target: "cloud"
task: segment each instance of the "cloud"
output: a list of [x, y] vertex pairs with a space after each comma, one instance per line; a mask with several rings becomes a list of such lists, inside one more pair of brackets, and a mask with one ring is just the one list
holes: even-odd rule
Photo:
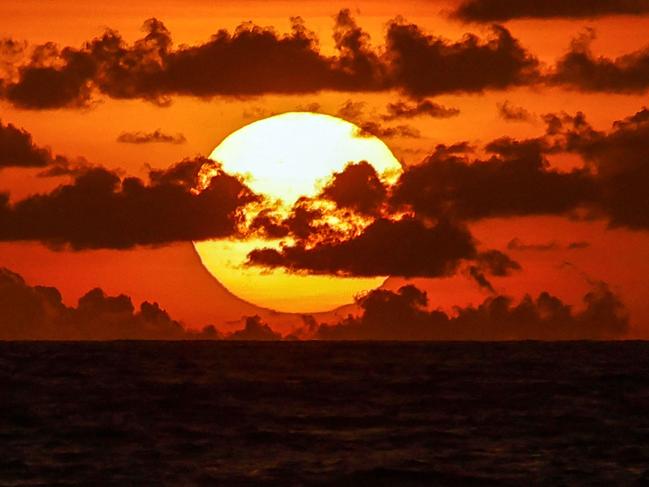
[[649, 13], [649, 0], [602, 0], [580, 1], [548, 0], [539, 1], [535, 0], [463, 0], [451, 15], [464, 21], [483, 22], [492, 22], [523, 18], [553, 19], [558, 18], [590, 18], [614, 15], [641, 15]]
[[644, 108], [635, 114], [624, 119], [614, 122], [612, 129], [606, 132], [593, 129], [581, 112], [574, 116], [547, 116], [548, 122], [551, 129], [550, 135], [559, 139], [565, 151], [579, 154], [591, 167], [594, 173], [593, 178], [597, 185], [599, 194], [598, 205], [600, 209], [609, 219], [611, 225], [643, 230], [649, 229], [649, 201], [646, 190], [649, 184], [649, 110]]
[[428, 226], [417, 220], [410, 218], [395, 220], [380, 218], [374, 221], [358, 235], [344, 240], [326, 240], [308, 248], [304, 243], [284, 246], [279, 250], [267, 248], [253, 250], [248, 256], [248, 264], [271, 268], [283, 267], [292, 272], [304, 272], [312, 274], [327, 274], [349, 276], [386, 276], [390, 275], [412, 277], [416, 276], [437, 277], [449, 275], [455, 272], [461, 260], [475, 257], [476, 251], [472, 237], [466, 229], [447, 222], [440, 222], [433, 226]]
[[422, 99], [413, 103], [409, 103], [401, 100], [396, 102], [386, 104], [387, 114], [382, 116], [383, 120], [389, 121], [403, 118], [408, 119], [424, 116], [435, 118], [448, 118], [459, 115], [460, 110], [456, 108], [449, 108], [426, 99]]
[[174, 319], [156, 303], [144, 301], [137, 310], [127, 295], [108, 296], [99, 288], [92, 289], [80, 298], [76, 307], [69, 307], [64, 304], [60, 292], [54, 287], [28, 285], [21, 276], [5, 268], [0, 268], [0, 340], [216, 340], [220, 339], [241, 340], [279, 340], [282, 336], [273, 331], [256, 316], [246, 318], [244, 328], [225, 335], [220, 332], [212, 325], [207, 325], [201, 330], [190, 330]]
[[336, 54], [328, 57], [319, 51], [317, 38], [298, 17], [291, 18], [291, 32], [284, 34], [249, 23], [240, 24], [232, 33], [221, 28], [206, 42], [190, 46], [174, 46], [170, 32], [160, 20], [152, 18], [144, 22], [144, 36], [129, 45], [117, 31], [108, 30], [102, 35], [86, 42], [79, 48], [58, 46], [48, 43], [26, 50], [0, 50], [1, 62], [15, 67], [15, 73], [0, 78], [0, 96], [15, 106], [28, 109], [85, 108], [90, 106], [102, 95], [116, 99], [143, 99], [161, 106], [169, 105], [173, 96], [182, 95], [206, 98], [217, 96], [252, 96], [270, 93], [279, 94], [317, 93], [324, 90], [348, 92], [398, 90], [414, 95], [460, 92], [477, 92], [533, 82], [538, 78], [536, 59], [524, 50], [505, 28], [494, 27], [492, 36], [483, 41], [471, 34], [457, 42], [427, 35], [416, 25], [397, 20], [390, 23], [384, 45], [375, 49], [371, 46], [369, 35], [358, 26], [348, 10], [341, 10], [336, 17], [333, 32]]
[[380, 138], [395, 138], [399, 137], [404, 138], [420, 138], [421, 134], [419, 130], [411, 126], [402, 124], [397, 126], [387, 127], [383, 126], [379, 123], [374, 121], [360, 122], [359, 130], [354, 135], [357, 137], [363, 137], [374, 136]]
[[43, 167], [56, 162], [62, 163], [67, 160], [61, 156], [55, 156], [51, 153], [50, 149], [37, 146], [34, 142], [31, 134], [25, 130], [17, 127], [10, 123], [5, 125], [0, 120], [0, 170], [4, 167]]
[[539, 340], [614, 339], [624, 337], [629, 330], [628, 314], [620, 299], [603, 283], [598, 283], [583, 298], [584, 310], [578, 311], [545, 291], [534, 298], [526, 296], [516, 304], [511, 298], [500, 295], [490, 297], [476, 307], [456, 308], [453, 316], [438, 310], [427, 311], [428, 297], [425, 293], [413, 286], [404, 286], [396, 292], [381, 289], [372, 291], [357, 300], [363, 314], [357, 317], [351, 316], [335, 325], [321, 325], [316, 333], [315, 338], [326, 340], [520, 340], [535, 339]]
[[[583, 299], [583, 310], [577, 311], [545, 291], [533, 300], [529, 295], [517, 303], [502, 295], [490, 297], [476, 307], [456, 308], [454, 315], [427, 310], [428, 300], [426, 294], [413, 286], [403, 286], [398, 292], [374, 290], [357, 299], [362, 313], [331, 325], [318, 324], [310, 317], [304, 317], [305, 327], [294, 332], [288, 339], [361, 340], [509, 340], [528, 339], [559, 340], [624, 338], [629, 329], [627, 311], [617, 296], [603, 283], [595, 283], [593, 288]], [[246, 318], [244, 327], [227, 335], [222, 334], [211, 324], [199, 331], [187, 330], [181, 323], [173, 319], [157, 303], [143, 302], [137, 310], [129, 297], [124, 295], [108, 296], [100, 289], [93, 289], [80, 298], [75, 308], [64, 305], [59, 290], [52, 287], [27, 285], [22, 276], [0, 267], [0, 340], [213, 340], [218, 339], [241, 340], [281, 340], [281, 336], [256, 316]]]
[[274, 332], [268, 325], [262, 322], [260, 316], [246, 317], [244, 328], [236, 331], [227, 336], [227, 340], [264, 341], [282, 340], [282, 336], [278, 333]]
[[552, 241], [543, 243], [526, 243], [517, 237], [509, 241], [507, 248], [508, 250], [521, 251], [536, 251], [540, 252], [560, 250], [562, 249], [573, 250], [578, 250], [586, 248], [590, 246], [589, 242], [581, 241], [576, 241], [563, 245], [556, 241]]
[[366, 161], [362, 161], [358, 163], [350, 163], [340, 172], [334, 173], [330, 181], [322, 190], [321, 196], [334, 202], [340, 208], [348, 208], [366, 215], [377, 215], [381, 206], [385, 201], [387, 194], [387, 188], [380, 179], [373, 166]]
[[364, 113], [365, 106], [365, 102], [359, 101], [355, 101], [348, 99], [340, 106], [336, 113], [337, 116], [351, 121], [355, 121], [360, 120]]
[[475, 262], [467, 267], [467, 273], [471, 279], [473, 279], [479, 287], [491, 293], [495, 294], [495, 289], [487, 277], [487, 275], [502, 277], [508, 276], [513, 272], [521, 269], [520, 264], [501, 251], [495, 250], [489, 250], [484, 252], [479, 253], [475, 259]]
[[340, 107], [336, 113], [337, 116], [346, 119], [355, 123], [360, 128], [354, 132], [354, 137], [370, 137], [374, 136], [382, 139], [387, 138], [421, 138], [420, 131], [411, 126], [403, 124], [392, 126], [384, 126], [375, 119], [368, 119], [364, 112], [366, 103], [361, 101], [356, 102], [351, 100], [347, 100]]
[[491, 217], [500, 217], [542, 214], [566, 214], [583, 204], [588, 204], [597, 200], [597, 189], [589, 171], [583, 168], [567, 172], [561, 172], [551, 169], [543, 154], [544, 148], [540, 141], [529, 141], [522, 143], [509, 139], [502, 139], [486, 146], [494, 155], [487, 159], [471, 159], [468, 154], [450, 153], [444, 148], [435, 152], [422, 163], [411, 167], [403, 173], [390, 198], [395, 206], [406, 205], [422, 216], [437, 217], [443, 216], [463, 220], [473, 220]]
[[507, 121], [524, 121], [528, 122], [534, 120], [535, 116], [523, 107], [514, 106], [510, 101], [506, 100], [503, 102], [497, 104], [498, 112], [499, 116], [503, 119]]
[[7, 196], [0, 200], [0, 240], [38, 240], [53, 246], [65, 246], [74, 249], [97, 248], [128, 248], [137, 245], [157, 245], [177, 241], [186, 241], [231, 236], [236, 233], [241, 216], [239, 210], [248, 203], [258, 199], [242, 182], [215, 167], [217, 173], [206, 189], [198, 193], [191, 190], [187, 180], [193, 167], [195, 171], [210, 160], [200, 158], [181, 162], [166, 171], [153, 171], [148, 185], [138, 178], [130, 177], [122, 179], [114, 172], [101, 168], [92, 168], [77, 175], [71, 183], [60, 186], [50, 193], [31, 196], [10, 205]]
[[[616, 121], [608, 131], [595, 130], [581, 113], [570, 115], [564, 113], [543, 115], [546, 126], [545, 134], [539, 137], [519, 140], [505, 136], [487, 143], [483, 149], [489, 156], [485, 158], [475, 157], [466, 143], [455, 148], [440, 146], [420, 164], [406, 168], [388, 197], [395, 210], [401, 207], [411, 208], [419, 217], [458, 219], [464, 221], [495, 217], [521, 216], [545, 214], [575, 216], [577, 211], [586, 210], [589, 217], [607, 218], [611, 225], [642, 230], [649, 230], [649, 200], [646, 196], [646, 189], [649, 185], [649, 110], [644, 108], [632, 116]], [[569, 171], [553, 170], [547, 158], [550, 154], [572, 153], [580, 155], [583, 165]]]
[[649, 46], [613, 59], [594, 55], [591, 49], [591, 44], [595, 37], [595, 33], [591, 28], [571, 42], [570, 51], [558, 60], [553, 72], [548, 78], [548, 82], [587, 92], [632, 93], [645, 92], [649, 87]]
[[473, 34], [466, 34], [462, 41], [453, 42], [426, 34], [416, 25], [394, 20], [389, 26], [386, 41], [386, 56], [393, 85], [401, 88], [409, 94], [420, 97], [443, 93], [466, 92], [479, 92], [489, 89], [502, 89], [512, 86], [533, 83], [538, 77], [538, 60], [527, 52], [511, 34], [508, 30], [501, 26], [492, 26], [492, 36], [486, 40], [481, 40]]
[[143, 302], [140, 309], [136, 311], [130, 298], [123, 295], [111, 297], [99, 289], [92, 290], [80, 298], [76, 308], [71, 308], [64, 305], [60, 294], [56, 288], [40, 286], [30, 286], [18, 275], [6, 269], [0, 269], [0, 339], [9, 340], [100, 340], [126, 339], [182, 339], [187, 337], [185, 330], [155, 303]]
[[152, 132], [123, 132], [118, 136], [116, 140], [121, 143], [135, 144], [158, 143], [181, 144], [185, 143], [186, 139], [184, 135], [180, 133], [176, 134], [167, 134], [158, 129]]

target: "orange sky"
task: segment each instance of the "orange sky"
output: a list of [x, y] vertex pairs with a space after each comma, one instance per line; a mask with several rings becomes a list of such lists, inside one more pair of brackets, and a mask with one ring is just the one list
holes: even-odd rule
[[[82, 157], [95, 164], [123, 170], [125, 174], [145, 177], [149, 168], [164, 168], [186, 157], [209, 154], [225, 136], [257, 118], [317, 103], [323, 113], [335, 114], [347, 100], [364, 103], [364, 117], [371, 118], [383, 112], [386, 103], [399, 98], [395, 92], [361, 93], [325, 92], [310, 94], [199, 98], [175, 96], [170, 107], [160, 107], [139, 99], [117, 100], [104, 97], [88, 109], [25, 110], [0, 100], [0, 118], [32, 133], [35, 142], [69, 158]], [[462, 24], [439, 14], [454, 3], [442, 1], [275, 1], [118, 1], [92, 6], [70, 1], [4, 1], [0, 6], [0, 34], [34, 44], [48, 41], [78, 47], [108, 27], [120, 31], [129, 42], [140, 36], [142, 22], [153, 15], [166, 23], [177, 45], [203, 42], [219, 28], [232, 29], [241, 22], [249, 20], [284, 31], [289, 27], [288, 17], [299, 15], [318, 36], [323, 52], [332, 52], [333, 17], [340, 8], [350, 8], [361, 26], [371, 34], [373, 45], [380, 45], [387, 21], [400, 14], [429, 32], [456, 40], [466, 32], [485, 33], [485, 26]], [[0, 264], [22, 274], [29, 283], [58, 286], [66, 302], [71, 304], [89, 289], [98, 286], [110, 293], [127, 293], [137, 302], [147, 299], [159, 302], [171, 314], [193, 328], [212, 323], [224, 331], [240, 325], [231, 323], [259, 310], [230, 295], [204, 270], [190, 243], [126, 250], [54, 251], [37, 242], [6, 242], [0, 244]], [[607, 228], [605, 221], [575, 222], [558, 216], [484, 220], [471, 225], [475, 238], [486, 247], [502, 249], [515, 237], [529, 243], [588, 241], [591, 245], [586, 250], [524, 251], [510, 253], [523, 267], [523, 272], [513, 276], [493, 279], [498, 291], [515, 296], [547, 290], [575, 305], [588, 288], [588, 279], [605, 281], [621, 295], [631, 314], [633, 336], [649, 337], [649, 279], [649, 232]], [[537, 86], [488, 91], [472, 94], [443, 94], [432, 98], [436, 103], [460, 109], [460, 115], [452, 118], [418, 118], [407, 122], [421, 132], [421, 139], [395, 138], [386, 141], [397, 157], [408, 165], [416, 164], [438, 144], [465, 141], [481, 144], [502, 136], [521, 138], [543, 135], [544, 125], [538, 116], [550, 112], [584, 112], [595, 129], [608, 130], [613, 122], [631, 115], [647, 104], [646, 93], [619, 94], [593, 93]], [[649, 28], [649, 17], [621, 17], [579, 20], [519, 20], [505, 23], [515, 37], [544, 64], [551, 64], [569, 48], [570, 40], [588, 27], [596, 30], [598, 36], [592, 47], [597, 54], [614, 57], [641, 48]], [[460, 274], [452, 278], [415, 280], [419, 286], [428, 290], [432, 305], [445, 308], [479, 302], [486, 296], [473, 282]], [[37, 169], [9, 168], [0, 170], [0, 191], [9, 192], [13, 202], [35, 193], [49, 191], [66, 179], [36, 177]], [[155, 129], [185, 135], [186, 144], [126, 144], [115, 141], [121, 132], [150, 131]], [[538, 117], [530, 122], [509, 122], [498, 116], [497, 104], [507, 100]], [[299, 317], [263, 315], [270, 323], [285, 332], [300, 324]], [[393, 289], [404, 280], [394, 278], [386, 284]]]

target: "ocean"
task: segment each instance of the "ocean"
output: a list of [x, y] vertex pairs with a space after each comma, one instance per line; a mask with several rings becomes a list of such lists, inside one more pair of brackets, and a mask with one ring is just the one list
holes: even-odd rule
[[649, 485], [649, 342], [478, 343], [314, 342], [6, 342], [0, 343], [0, 486], [202, 485], [349, 486], [394, 486]]

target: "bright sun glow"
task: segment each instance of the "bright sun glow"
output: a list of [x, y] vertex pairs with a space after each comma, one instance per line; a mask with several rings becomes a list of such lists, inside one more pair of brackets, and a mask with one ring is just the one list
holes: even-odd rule
[[[272, 199], [280, 199], [287, 210], [301, 196], [315, 196], [335, 171], [339, 172], [350, 162], [369, 161], [385, 182], [394, 182], [401, 172], [401, 165], [386, 145], [374, 136], [360, 135], [359, 127], [342, 119], [326, 115], [306, 112], [289, 112], [252, 123], [227, 136], [213, 151], [210, 158], [221, 163], [226, 173], [242, 175], [251, 189]], [[195, 242], [195, 247], [205, 267], [234, 294], [257, 305], [281, 311], [296, 312], [326, 311], [351, 302], [356, 294], [380, 286], [385, 278], [357, 278], [290, 274], [281, 269], [269, 270], [244, 266], [248, 252], [254, 248], [278, 246], [280, 241], [249, 240], [245, 241], [211, 241]]]

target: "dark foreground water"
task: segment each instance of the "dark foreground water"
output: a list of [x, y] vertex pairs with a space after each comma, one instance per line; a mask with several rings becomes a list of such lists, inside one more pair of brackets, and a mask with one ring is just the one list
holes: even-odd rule
[[450, 485], [471, 486], [494, 485], [649, 485], [649, 343], [536, 343], [464, 344], [330, 343], [119, 342], [113, 343], [0, 343], [0, 485], [348, 485], [371, 486]]

